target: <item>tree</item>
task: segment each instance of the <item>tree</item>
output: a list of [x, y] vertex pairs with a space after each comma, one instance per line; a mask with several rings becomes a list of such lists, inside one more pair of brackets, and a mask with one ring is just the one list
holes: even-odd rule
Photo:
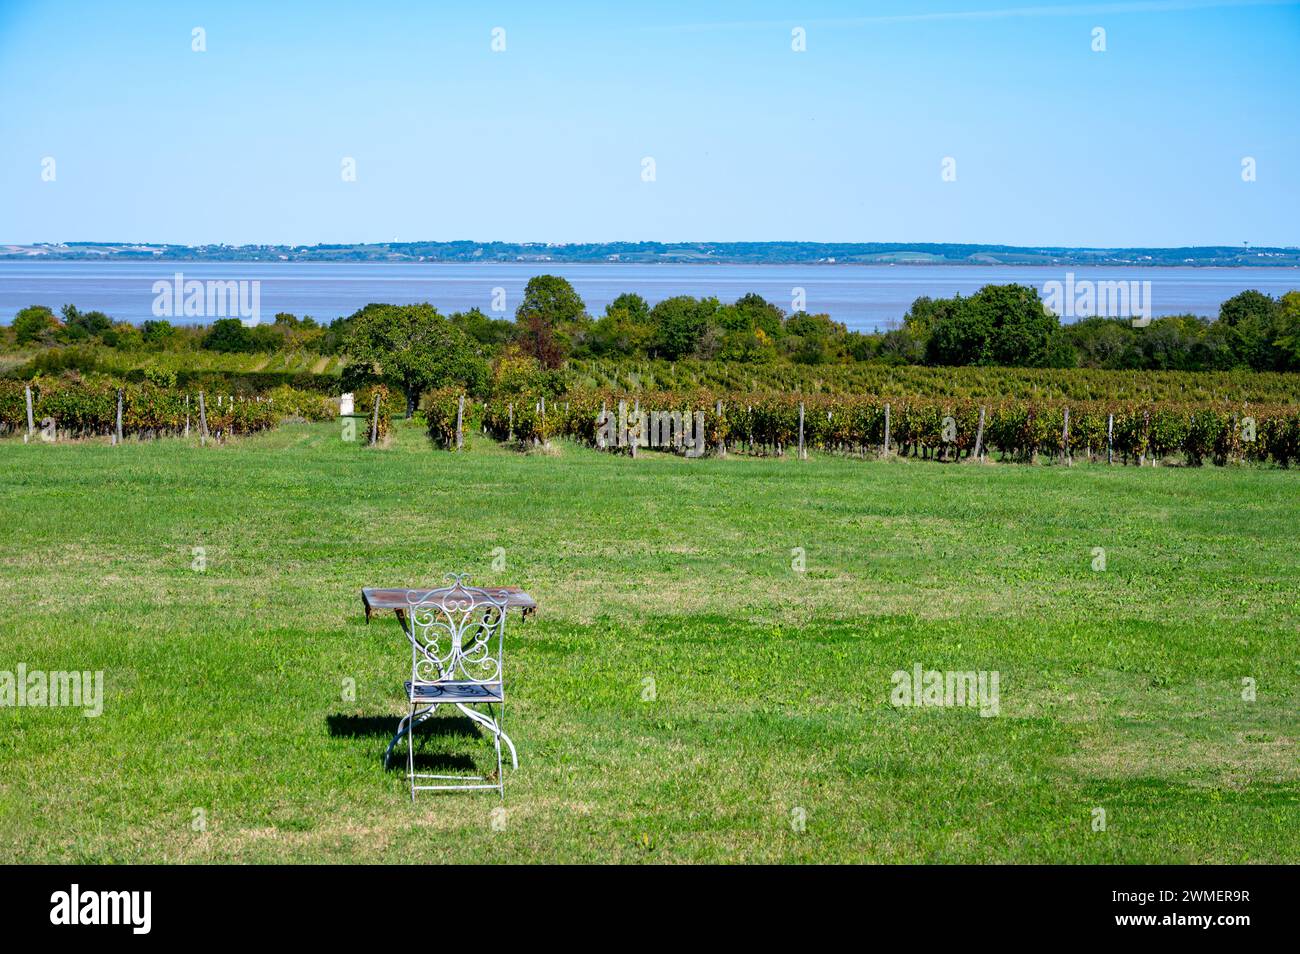
[[1049, 348], [1060, 327], [1059, 318], [1044, 306], [1035, 288], [1016, 284], [986, 286], [969, 299], [971, 308], [987, 311], [992, 329], [984, 357], [986, 362], [1002, 366], [1045, 367], [1047, 363]]
[[655, 337], [655, 328], [649, 320], [649, 311], [617, 304], [620, 300], [640, 297], [633, 295], [623, 295], [607, 306], [605, 315], [593, 324], [587, 343], [589, 350], [596, 355], [641, 355], [647, 353], [653, 345]]
[[206, 350], [228, 353], [251, 353], [254, 349], [249, 330], [238, 318], [226, 318], [216, 320], [201, 341], [201, 347]]
[[112, 326], [112, 320], [102, 311], [93, 310], [88, 312], [81, 312], [74, 304], [66, 304], [61, 310], [63, 325], [60, 335], [65, 341], [74, 342], [81, 341], [100, 336]]
[[484, 346], [497, 347], [505, 344], [514, 336], [515, 330], [513, 323], [506, 319], [493, 319], [478, 308], [474, 307], [467, 312], [451, 314], [449, 321], [465, 333], [468, 337]]
[[940, 365], [967, 365], [983, 363], [989, 337], [992, 330], [992, 317], [987, 310], [972, 309], [965, 298], [959, 294], [953, 298], [936, 301], [930, 314], [930, 333], [926, 341], [926, 358], [928, 363]]
[[1052, 336], [1046, 347], [1043, 366], [1050, 368], [1076, 368], [1079, 364], [1079, 355], [1069, 338], [1059, 328]]
[[140, 330], [130, 323], [120, 322], [113, 325], [102, 333], [101, 338], [105, 345], [122, 350], [137, 350], [143, 342]]
[[[994, 365], [1040, 367], [1046, 366], [1060, 328], [1059, 319], [1045, 308], [1035, 289], [1027, 285], [986, 285], [969, 298], [938, 299], [921, 306], [920, 298], [913, 306], [913, 316], [919, 311], [925, 318], [911, 324], [919, 330], [927, 322], [931, 328], [927, 346], [927, 358], [931, 363], [943, 365], [990, 364]], [[1056, 360], [1062, 360], [1066, 352], [1058, 344]]]
[[765, 362], [775, 359], [778, 354], [777, 344], [785, 337], [785, 316], [780, 308], [768, 302], [756, 293], [748, 293], [732, 304], [721, 306], [703, 316], [707, 326], [695, 351], [702, 355], [708, 354], [721, 360], [748, 362]]
[[761, 328], [746, 328], [724, 331], [717, 355], [720, 360], [754, 363], [768, 362], [776, 359], [778, 353], [774, 339]]
[[1281, 296], [1278, 323], [1278, 333], [1274, 343], [1278, 351], [1281, 366], [1286, 370], [1300, 370], [1300, 291], [1292, 290]]
[[[785, 331], [784, 324], [787, 316], [778, 306], [767, 301], [759, 294], [751, 292], [738, 299], [733, 306], [735, 313], [743, 319], [741, 327], [756, 331], [761, 330], [769, 338], [775, 340], [781, 338]], [[726, 326], [726, 322], [719, 314], [719, 320]]]
[[1275, 346], [1281, 331], [1282, 308], [1277, 300], [1256, 290], [1245, 290], [1222, 303], [1218, 322], [1229, 329], [1237, 364], [1259, 370], [1274, 370], [1285, 363], [1285, 358]]
[[715, 298], [698, 299], [683, 295], [667, 298], [657, 303], [650, 312], [650, 318], [655, 330], [655, 350], [659, 356], [676, 359], [690, 355], [698, 346], [711, 319], [719, 309], [719, 301]]
[[878, 355], [882, 339], [881, 335], [873, 333], [866, 333], [855, 331], [848, 331], [844, 336], [844, 349], [847, 357], [852, 360], [862, 362], [874, 360]]
[[246, 329], [248, 333], [248, 350], [252, 352], [275, 353], [285, 349], [290, 343], [289, 338], [283, 325], [260, 323]]
[[538, 275], [530, 279], [526, 285], [524, 297], [516, 311], [517, 339], [523, 352], [534, 357], [546, 368], [558, 368], [570, 354], [575, 341], [585, 335], [589, 323], [584, 302], [566, 279], [552, 275]]
[[879, 356], [887, 364], [895, 365], [924, 363], [926, 348], [925, 342], [917, 338], [910, 328], [904, 327], [887, 331], [881, 337], [879, 345]]
[[[351, 321], [351, 316], [335, 318], [329, 325], [320, 339], [317, 346], [321, 354], [330, 355], [339, 355], [343, 348]], [[369, 308], [382, 307], [378, 305], [372, 304], [364, 307]]]
[[173, 339], [176, 329], [170, 322], [164, 319], [151, 319], [145, 321], [141, 327], [142, 338], [145, 344], [155, 346], [162, 346]]
[[1197, 358], [1198, 366], [1208, 370], [1231, 370], [1239, 365], [1240, 340], [1236, 329], [1221, 321], [1215, 321], [1209, 327], [1197, 350]]
[[481, 390], [488, 377], [487, 365], [466, 335], [454, 326], [430, 304], [400, 306], [368, 305], [351, 317], [343, 351], [382, 380], [400, 389], [405, 394], [407, 418], [412, 415], [422, 392], [429, 389], [459, 384], [476, 393]]
[[565, 372], [561, 370], [545, 370], [534, 358], [523, 354], [513, 347], [508, 347], [497, 360], [492, 371], [491, 392], [495, 395], [508, 395], [518, 399], [526, 396], [555, 398], [567, 391], [571, 383]]
[[605, 312], [606, 316], [616, 312], [625, 312], [629, 320], [635, 323], [648, 323], [649, 319], [650, 307], [643, 297], [636, 293], [622, 293], [606, 306]]
[[1193, 315], [1159, 317], [1142, 329], [1138, 340], [1143, 356], [1142, 366], [1149, 369], [1170, 370], [1199, 370], [1197, 357], [1198, 345], [1205, 335], [1205, 326]]
[[47, 306], [34, 305], [22, 309], [16, 314], [11, 326], [18, 345], [33, 343], [48, 343], [58, 326], [58, 320]]
[[1278, 308], [1278, 302], [1270, 296], [1253, 289], [1248, 289], [1224, 301], [1220, 306], [1219, 320], [1232, 327], [1244, 324], [1271, 320]]
[[909, 310], [903, 318], [903, 327], [914, 341], [919, 342], [923, 347], [928, 340], [932, 331], [939, 312], [935, 301], [928, 296], [920, 296], [914, 300]]
[[1096, 316], [1090, 316], [1062, 327], [1062, 332], [1077, 353], [1079, 366], [1114, 370], [1139, 368], [1142, 363], [1142, 356], [1137, 343], [1137, 331], [1128, 319], [1119, 319]]
[[836, 355], [836, 350], [846, 331], [844, 326], [831, 320], [829, 316], [824, 314], [811, 315], [797, 312], [786, 321], [786, 345], [793, 360], [803, 364], [821, 364], [832, 360]]

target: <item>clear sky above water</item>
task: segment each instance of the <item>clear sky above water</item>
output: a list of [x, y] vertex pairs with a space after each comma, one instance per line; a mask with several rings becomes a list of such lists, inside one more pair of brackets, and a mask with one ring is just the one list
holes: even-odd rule
[[[84, 3], [0, 0], [0, 243], [81, 240], [245, 244], [473, 239], [518, 241], [687, 240], [925, 241], [1089, 246], [1300, 245], [1300, 3], [1179, 0], [1105, 3], [913, 2], [459, 4], [455, 3]], [[944, 158], [955, 159], [956, 181], [942, 180]], [[194, 28], [204, 30], [206, 52], [192, 51]], [[1242, 181], [1242, 160], [1254, 159], [1255, 181]], [[803, 29], [807, 50], [792, 50], [794, 29]], [[504, 29], [505, 50], [492, 50], [494, 28]], [[1105, 52], [1094, 51], [1096, 27], [1105, 29]], [[355, 182], [343, 178], [345, 158], [355, 160]], [[654, 159], [654, 181], [645, 181], [645, 158]]]

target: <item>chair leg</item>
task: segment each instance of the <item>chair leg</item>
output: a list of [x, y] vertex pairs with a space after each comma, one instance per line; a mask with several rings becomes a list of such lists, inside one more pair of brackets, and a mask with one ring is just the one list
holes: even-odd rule
[[415, 733], [415, 729], [414, 716], [416, 707], [414, 702], [411, 702], [411, 709], [410, 722], [407, 733], [408, 745], [408, 776], [411, 792], [411, 799], [414, 804], [415, 798], [415, 780], [413, 750], [413, 741]]
[[[456, 707], [467, 717], [485, 727], [500, 732], [501, 738], [510, 752], [513, 768], [517, 770], [518, 766], [518, 759], [514, 744], [507, 733], [502, 730], [499, 721], [475, 710], [465, 703], [455, 703]], [[490, 704], [485, 704], [491, 709]]]
[[[499, 796], [502, 802], [504, 801], [504, 777], [501, 747], [501, 743], [500, 714], [498, 718], [493, 720], [496, 726], [494, 733], [494, 739], [497, 767], [498, 786]], [[489, 705], [489, 712], [491, 712], [491, 706]]]
[[518, 771], [518, 758], [513, 743], [508, 742], [509, 738], [504, 731], [504, 717], [505, 703], [504, 700], [500, 703], [500, 712], [497, 724], [502, 736], [507, 739], [512, 761], [512, 770]]
[[500, 796], [500, 801], [506, 801], [506, 773], [500, 765], [500, 731], [493, 733], [493, 740], [497, 745], [497, 792]]
[[[519, 766], [513, 743], [500, 727], [504, 712], [503, 702], [500, 713], [496, 711], [491, 703], [476, 703], [486, 707], [486, 713], [470, 707], [475, 703], [457, 702], [455, 707], [483, 728], [492, 731], [497, 765], [497, 784], [493, 786], [485, 776], [473, 776], [465, 781], [483, 782], [488, 784], [445, 786], [422, 786], [434, 790], [485, 789], [497, 788], [500, 799], [504, 802], [504, 761], [502, 750], [502, 743], [509, 749], [514, 768]], [[411, 712], [399, 724], [399, 732], [390, 743], [390, 751], [400, 738], [400, 727], [405, 722], [408, 747], [408, 778], [410, 783], [412, 803], [416, 800], [417, 787], [414, 766], [414, 736], [417, 725], [431, 717], [438, 707], [438, 702], [421, 709], [416, 702], [411, 702]], [[431, 779], [460, 779], [460, 776], [442, 775], [427, 775], [420, 777]]]
[[391, 740], [385, 752], [383, 759], [383, 767], [387, 769], [392, 752], [396, 745], [407, 731], [408, 724], [411, 720], [411, 715], [406, 715], [399, 722], [397, 732]]

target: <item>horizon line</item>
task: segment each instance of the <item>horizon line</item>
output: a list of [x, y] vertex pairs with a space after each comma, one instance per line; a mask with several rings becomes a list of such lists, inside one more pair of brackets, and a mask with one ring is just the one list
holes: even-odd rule
[[234, 243], [213, 241], [195, 243], [127, 240], [71, 240], [26, 242], [0, 241], [0, 248], [15, 248], [93, 246], [194, 248], [222, 247], [227, 248], [268, 248], [369, 247], [411, 245], [509, 245], [558, 248], [615, 245], [698, 246], [749, 245], [822, 246], [896, 246], [903, 249], [925, 246], [938, 246], [1038, 250], [1099, 251], [1161, 251], [1191, 249], [1243, 249], [1298, 251], [1300, 245], [1254, 245], [1245, 242], [1235, 243], [1173, 245], [1103, 245], [1015, 244], [1003, 242], [856, 240], [780, 239], [740, 239], [726, 240], [692, 239], [670, 240], [615, 239], [563, 241], [458, 238], [454, 239], [413, 239], [374, 241], [261, 242]]

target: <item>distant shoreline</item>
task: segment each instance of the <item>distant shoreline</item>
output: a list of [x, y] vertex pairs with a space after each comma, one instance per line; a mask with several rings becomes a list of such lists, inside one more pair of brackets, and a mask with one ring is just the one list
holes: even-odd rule
[[440, 264], [527, 265], [663, 265], [796, 266], [825, 265], [1024, 267], [1243, 267], [1300, 268], [1300, 247], [1193, 246], [1158, 248], [1107, 248], [987, 245], [954, 243], [834, 243], [800, 242], [570, 243], [450, 242], [367, 243], [338, 245], [179, 245], [163, 243], [125, 243], [89, 242], [14, 244], [0, 243], [0, 262], [152, 262]]
[[811, 262], [776, 261], [772, 262], [727, 261], [719, 260], [700, 262], [667, 260], [662, 261], [510, 260], [472, 261], [430, 260], [393, 261], [345, 259], [305, 259], [294, 260], [155, 257], [51, 257], [35, 256], [24, 258], [0, 256], [0, 266], [19, 264], [87, 264], [101, 262], [108, 264], [183, 263], [197, 264], [326, 265], [350, 264], [393, 267], [446, 265], [490, 268], [505, 265], [534, 266], [562, 266], [585, 265], [612, 267], [725, 267], [748, 266], [778, 268], [824, 267], [829, 269], [854, 266], [914, 268], [934, 267], [969, 268], [1037, 268], [1058, 270], [1062, 268], [1151, 269], [1230, 269], [1239, 268], [1300, 269], [1300, 263], [1144, 263], [1096, 262], [1034, 263], [916, 261], [906, 262], [867, 262], [863, 261]]

